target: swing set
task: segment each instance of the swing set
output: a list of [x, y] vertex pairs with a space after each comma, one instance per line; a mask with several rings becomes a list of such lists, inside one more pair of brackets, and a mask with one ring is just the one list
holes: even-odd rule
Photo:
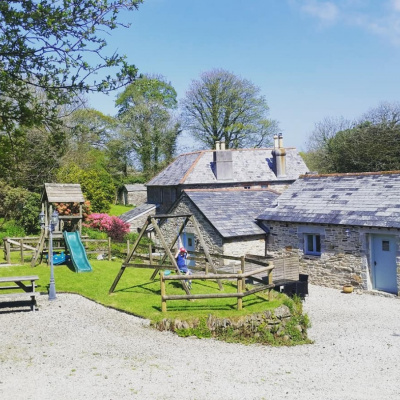
[[[154, 269], [150, 279], [153, 281], [160, 270], [169, 270], [173, 269], [177, 275], [183, 275], [178, 267], [176, 260], [172, 252], [176, 244], [183, 244], [186, 240], [186, 235], [185, 228], [190, 222], [193, 227], [204, 253], [205, 258], [208, 263], [211, 270], [214, 274], [218, 274], [206, 244], [202, 236], [197, 222], [195, 218], [192, 214], [181, 214], [177, 215], [167, 214], [160, 214], [155, 216], [149, 216], [141, 229], [140, 233], [131, 250], [124, 261], [114, 281], [109, 290], [109, 294], [113, 293], [126, 268], [145, 268]], [[164, 252], [156, 265], [150, 255], [149, 263], [140, 264], [132, 262], [137, 258], [144, 258], [137, 251], [141, 240], [144, 236], [146, 231], [151, 224], [163, 248]], [[168, 243], [160, 228], [160, 224], [169, 220], [178, 220], [180, 219], [184, 221], [179, 225], [177, 223], [177, 233], [169, 244]], [[190, 290], [185, 280], [181, 280], [182, 286], [187, 295], [190, 295]], [[217, 282], [220, 290], [224, 289], [219, 278]], [[182, 242], [182, 234], [184, 242]]]

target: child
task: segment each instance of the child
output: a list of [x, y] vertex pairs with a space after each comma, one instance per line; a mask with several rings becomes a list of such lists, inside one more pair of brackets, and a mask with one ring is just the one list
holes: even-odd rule
[[[186, 264], [187, 258], [187, 252], [185, 248], [181, 247], [177, 252], [175, 256], [178, 268], [179, 268], [180, 272], [186, 275], [190, 275], [191, 273]], [[189, 289], [191, 289], [191, 282], [190, 280], [185, 282], [189, 283], [188, 284]]]

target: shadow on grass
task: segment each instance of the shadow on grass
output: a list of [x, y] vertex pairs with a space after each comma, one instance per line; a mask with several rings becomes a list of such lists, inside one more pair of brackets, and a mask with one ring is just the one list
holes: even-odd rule
[[139, 288], [143, 289], [143, 291], [152, 293], [158, 295], [160, 295], [160, 289], [149, 288], [148, 286], [153, 285], [154, 285], [154, 282], [149, 282], [147, 283], [139, 284], [114, 290], [113, 294], [114, 293], [130, 293], [135, 292], [136, 287], [137, 288]]

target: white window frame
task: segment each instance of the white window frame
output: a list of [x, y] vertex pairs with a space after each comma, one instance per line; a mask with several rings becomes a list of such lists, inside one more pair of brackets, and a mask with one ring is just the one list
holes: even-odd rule
[[[305, 233], [304, 236], [304, 246], [303, 250], [305, 255], [321, 256], [321, 235], [318, 233]], [[313, 241], [313, 249], [311, 250], [308, 249], [308, 243], [309, 237], [312, 237]], [[319, 239], [319, 252], [317, 249], [317, 236]]]

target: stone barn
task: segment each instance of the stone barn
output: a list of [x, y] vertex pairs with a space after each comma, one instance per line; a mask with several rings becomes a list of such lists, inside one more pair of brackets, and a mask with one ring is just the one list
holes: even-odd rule
[[300, 272], [308, 274], [310, 282], [318, 285], [341, 288], [347, 283], [363, 290], [373, 290], [398, 294], [400, 289], [400, 172], [340, 174], [328, 175], [306, 175], [301, 177], [258, 216], [259, 224], [268, 232], [267, 245], [267, 254], [279, 257], [288, 253], [297, 254], [300, 262]]
[[[279, 196], [275, 191], [267, 190], [219, 189], [220, 190], [205, 189], [203, 190], [185, 190], [171, 209], [169, 214], [193, 214], [198, 222], [203, 237], [210, 253], [215, 253], [234, 256], [241, 256], [246, 254], [265, 255], [265, 241], [266, 233], [256, 222], [256, 216]], [[184, 234], [185, 243], [184, 244], [188, 251], [197, 250], [199, 244], [194, 234], [194, 230], [188, 225]], [[165, 237], [173, 237], [179, 227], [172, 224], [163, 224], [162, 229]]]

